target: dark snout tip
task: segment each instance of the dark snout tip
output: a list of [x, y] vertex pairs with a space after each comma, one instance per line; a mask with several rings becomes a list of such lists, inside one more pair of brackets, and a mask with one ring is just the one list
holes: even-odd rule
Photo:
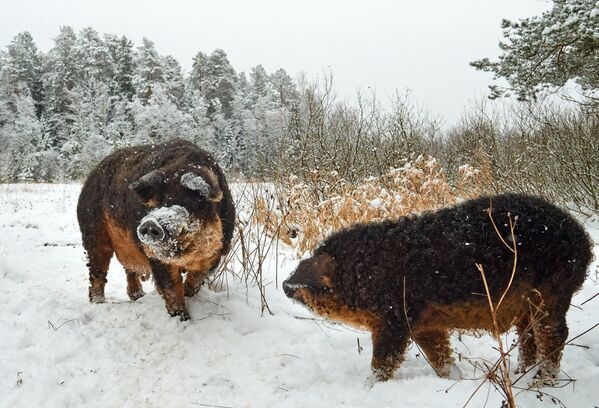
[[141, 224], [138, 228], [138, 234], [140, 239], [144, 240], [157, 242], [158, 241], [162, 241], [166, 235], [164, 230], [159, 224], [152, 220], [147, 220]]
[[289, 298], [293, 298], [293, 297], [295, 293], [296, 289], [290, 285], [289, 281], [284, 281], [282, 285], [285, 295]]

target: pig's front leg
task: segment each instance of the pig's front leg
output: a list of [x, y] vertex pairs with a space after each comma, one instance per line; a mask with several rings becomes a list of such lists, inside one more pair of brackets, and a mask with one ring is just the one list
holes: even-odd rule
[[151, 264], [152, 268], [152, 272], [157, 290], [162, 296], [165, 302], [166, 309], [171, 316], [179, 316], [181, 321], [187, 321], [190, 317], [185, 307], [184, 290], [182, 279], [178, 268], [165, 265], [158, 261], [152, 261]]
[[373, 350], [372, 363], [371, 361], [372, 373], [371, 382], [378, 381], [386, 381], [393, 377], [393, 373], [399, 366], [404, 358], [404, 353], [407, 346], [409, 337], [407, 331], [400, 330], [388, 324], [382, 324], [378, 327], [374, 328], [372, 332]]

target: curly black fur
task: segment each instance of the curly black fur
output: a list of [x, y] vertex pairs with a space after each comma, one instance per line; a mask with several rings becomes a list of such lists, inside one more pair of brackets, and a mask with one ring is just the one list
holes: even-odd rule
[[[335, 308], [366, 312], [371, 316], [374, 346], [373, 367], [388, 369], [380, 378], [386, 380], [400, 359], [408, 332], [417, 327], [420, 331], [432, 330], [420, 316], [433, 305], [438, 308], [459, 304], [466, 305], [484, 298], [485, 289], [477, 264], [483, 265], [492, 299], [498, 300], [507, 286], [512, 273], [514, 255], [501, 240], [491, 222], [488, 209], [502, 237], [511, 245], [509, 217], [515, 222], [514, 236], [518, 253], [517, 268], [511, 291], [527, 295], [537, 288], [545, 298], [548, 312], [558, 328], [560, 339], [566, 335], [565, 316], [572, 296], [583, 284], [592, 255], [590, 239], [581, 225], [568, 213], [538, 197], [516, 194], [506, 194], [467, 201], [453, 207], [378, 223], [360, 224], [334, 234], [324, 241], [311, 259], [303, 261], [285, 285], [287, 295], [309, 304], [319, 305], [314, 310], [335, 319]], [[334, 266], [326, 266], [326, 259], [332, 259]], [[380, 359], [393, 361], [387, 365]], [[511, 301], [525, 303], [526, 299]]]
[[[580, 224], [568, 213], [540, 198], [514, 194], [508, 194], [492, 197], [484, 197], [468, 201], [451, 208], [379, 223], [358, 225], [331, 236], [315, 251], [315, 255], [325, 253], [334, 257], [338, 268], [334, 280], [342, 292], [344, 301], [350, 306], [382, 311], [399, 319], [404, 311], [397, 302], [397, 294], [403, 292], [404, 280], [411, 312], [416, 316], [428, 302], [448, 304], [485, 291], [476, 263], [483, 264], [492, 297], [500, 295], [507, 285], [512, 272], [513, 254], [501, 241], [491, 224], [487, 209], [492, 207], [492, 216], [501, 234], [506, 240], [510, 239], [508, 213], [516, 222], [515, 237], [519, 254], [518, 269], [513, 285], [517, 286], [524, 281], [536, 286], [547, 282], [557, 296], [567, 297], [580, 288], [585, 279], [587, 268], [592, 258], [590, 239]], [[397, 306], [389, 311], [389, 305]]]

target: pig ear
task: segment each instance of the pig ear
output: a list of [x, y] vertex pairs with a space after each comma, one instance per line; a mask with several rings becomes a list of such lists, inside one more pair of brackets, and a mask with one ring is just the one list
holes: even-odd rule
[[203, 167], [194, 172], [188, 172], [182, 175], [180, 180], [182, 185], [186, 188], [197, 192], [208, 201], [216, 202], [220, 202], [223, 196], [217, 176], [208, 168]]
[[161, 186], [164, 182], [165, 176], [163, 172], [159, 170], [155, 170], [151, 172], [146, 174], [127, 186], [130, 190], [134, 191], [143, 202], [147, 202], [154, 198], [158, 195]]

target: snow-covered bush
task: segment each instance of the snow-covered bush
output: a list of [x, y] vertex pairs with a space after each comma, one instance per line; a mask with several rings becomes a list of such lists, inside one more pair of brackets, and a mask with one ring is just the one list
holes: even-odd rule
[[379, 221], [385, 219], [393, 219], [410, 214], [434, 209], [453, 204], [460, 200], [475, 197], [489, 190], [488, 176], [485, 172], [464, 164], [457, 172], [458, 176], [457, 184], [451, 186], [447, 180], [445, 172], [436, 158], [421, 155], [407, 162], [399, 168], [392, 168], [386, 173], [377, 177], [369, 177], [356, 184], [350, 183], [339, 177], [339, 173], [313, 171], [311, 179], [302, 181], [296, 176], [292, 176], [283, 182], [277, 185], [276, 192], [270, 200], [276, 200], [276, 208], [271, 204], [268, 198], [263, 198], [256, 203], [256, 219], [285, 243], [295, 248], [299, 255], [312, 250], [328, 235], [333, 232], [359, 222]]

